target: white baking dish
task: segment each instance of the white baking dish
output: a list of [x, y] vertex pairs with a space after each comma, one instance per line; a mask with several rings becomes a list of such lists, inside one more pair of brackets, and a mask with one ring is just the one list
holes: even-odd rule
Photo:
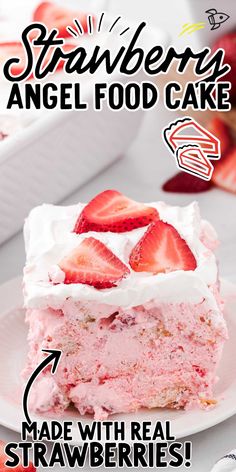
[[[33, 206], [46, 202], [56, 203], [72, 192], [124, 153], [136, 134], [143, 115], [142, 111], [131, 112], [124, 109], [115, 113], [105, 106], [101, 112], [94, 111], [91, 105], [92, 101], [92, 85], [87, 86], [86, 97], [90, 108], [85, 112], [72, 111], [54, 112], [41, 115], [29, 125], [19, 132], [0, 143], [0, 243], [7, 239], [21, 228], [25, 217]], [[167, 45], [167, 36], [160, 30], [148, 30], [144, 37], [145, 47], [149, 48], [156, 44]], [[130, 81], [130, 78], [117, 74], [111, 78], [116, 81]], [[139, 72], [135, 79], [140, 82], [145, 78], [143, 72]]]

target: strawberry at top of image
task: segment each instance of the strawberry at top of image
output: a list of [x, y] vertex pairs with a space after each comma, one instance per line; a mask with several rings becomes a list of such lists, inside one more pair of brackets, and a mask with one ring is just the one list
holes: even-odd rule
[[88, 31], [87, 18], [87, 14], [79, 10], [71, 10], [65, 7], [62, 7], [54, 3], [45, 1], [40, 3], [35, 10], [33, 16], [33, 21], [42, 23], [46, 25], [48, 29], [57, 28], [59, 31], [59, 36], [60, 36], [65, 38], [71, 36], [66, 27], [73, 25], [73, 20], [75, 19], [79, 22], [81, 29], [80, 35]]
[[74, 232], [79, 234], [91, 231], [105, 232], [109, 231], [118, 233], [125, 232], [141, 227], [145, 226], [159, 219], [159, 215], [156, 209], [141, 203], [135, 201], [127, 197], [121, 193], [115, 190], [107, 190], [100, 193], [87, 204], [79, 216], [74, 228]]
[[236, 105], [236, 30], [226, 34], [220, 37], [214, 44], [212, 50], [213, 52], [219, 49], [223, 49], [225, 52], [224, 63], [230, 64], [231, 70], [227, 74], [220, 79], [220, 80], [232, 82], [231, 83], [230, 97], [232, 104]]
[[166, 273], [178, 270], [183, 270], [187, 271], [196, 269], [197, 265], [196, 260], [186, 241], [182, 238], [176, 229], [172, 225], [160, 220], [150, 225], [143, 237], [138, 242], [131, 252], [129, 261], [132, 268], [135, 272], [151, 272], [155, 274], [162, 273]]
[[0, 472], [12, 471], [17, 472], [36, 472], [36, 468], [34, 467], [32, 463], [30, 463], [28, 467], [22, 467], [24, 466], [20, 464], [14, 468], [6, 466], [5, 463], [8, 459], [8, 458], [5, 452], [4, 453], [4, 449], [6, 445], [1, 439], [0, 442]]
[[[61, 38], [70, 38], [71, 42], [66, 42], [62, 48], [65, 53], [75, 49], [75, 43], [67, 27], [73, 25], [75, 28], [74, 20], [76, 20], [79, 29], [78, 36], [88, 32], [88, 27], [87, 14], [79, 10], [71, 10], [51, 2], [40, 2], [32, 14], [32, 22], [41, 23], [47, 27], [49, 31], [54, 28], [58, 28], [58, 33]], [[12, 57], [16, 57], [20, 59], [19, 63], [14, 63], [11, 67], [11, 71], [12, 75], [17, 76], [21, 74], [25, 69], [26, 61], [25, 51], [19, 37], [19, 41], [10, 41], [0, 42], [0, 64], [2, 68], [6, 61]], [[43, 66], [45, 67], [50, 60], [54, 50], [51, 47], [46, 56]], [[37, 30], [33, 30], [30, 34], [30, 39], [33, 41], [38, 35]], [[40, 53], [42, 48], [34, 47], [34, 53], [36, 59]], [[57, 65], [56, 70], [62, 69], [64, 64], [64, 60], [60, 60]], [[92, 17], [92, 21], [95, 22], [94, 17]], [[32, 78], [32, 76], [27, 78]]]

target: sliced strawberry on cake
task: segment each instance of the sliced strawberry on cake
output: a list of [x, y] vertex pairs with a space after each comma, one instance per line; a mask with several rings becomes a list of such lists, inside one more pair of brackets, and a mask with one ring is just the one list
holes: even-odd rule
[[160, 220], [152, 224], [133, 249], [130, 256], [130, 264], [133, 270], [137, 272], [151, 272], [155, 274], [160, 273], [165, 273], [180, 270], [186, 270], [184, 271], [194, 270], [197, 266], [195, 257], [184, 239], [180, 235], [176, 229], [171, 225]]
[[78, 247], [74, 250], [60, 262], [59, 266], [65, 274], [64, 284], [78, 283], [90, 285], [100, 289], [109, 288], [115, 286], [123, 278], [128, 275], [130, 271], [126, 265], [110, 250], [101, 242], [93, 237], [90, 237], [83, 240]]
[[212, 180], [216, 186], [233, 193], [236, 193], [236, 146], [234, 146], [226, 155], [222, 161], [218, 163], [213, 173]]
[[120, 233], [130, 231], [137, 228], [145, 226], [159, 219], [159, 215], [156, 209], [141, 203], [135, 201], [127, 197], [121, 193], [115, 190], [106, 190], [98, 195], [87, 204], [79, 216], [74, 228], [74, 232], [78, 234], [90, 231], [105, 232], [109, 231], [111, 232]]
[[24, 467], [20, 464], [14, 468], [6, 466], [5, 463], [8, 460], [10, 460], [6, 454], [4, 448], [5, 450], [6, 443], [4, 443], [1, 439], [0, 441], [0, 472], [3, 472], [12, 470], [16, 472], [36, 472], [36, 468], [34, 467], [32, 463], [30, 463], [28, 467]]

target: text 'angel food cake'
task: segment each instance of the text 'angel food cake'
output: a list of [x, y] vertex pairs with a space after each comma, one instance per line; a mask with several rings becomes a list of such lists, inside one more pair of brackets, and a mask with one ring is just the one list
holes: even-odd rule
[[200, 218], [198, 205], [193, 203], [185, 207], [169, 206], [162, 202], [143, 204], [136, 202], [113, 190], [108, 190], [98, 195], [86, 205], [82, 204], [66, 207], [43, 205], [32, 210], [26, 222], [25, 233], [27, 259], [24, 275], [24, 293], [29, 329], [29, 353], [24, 375], [26, 381], [43, 357], [42, 349], [57, 349], [63, 352], [55, 375], [51, 374], [50, 368], [42, 373], [34, 385], [30, 398], [31, 410], [40, 413], [49, 412], [62, 413], [72, 402], [81, 415], [88, 413], [94, 415], [96, 419], [105, 419], [110, 414], [135, 411], [140, 408], [168, 407], [175, 408], [198, 406], [207, 407], [214, 403], [213, 388], [216, 381], [216, 373], [227, 331], [222, 312], [216, 261], [213, 251], [216, 244], [216, 235], [210, 224]]

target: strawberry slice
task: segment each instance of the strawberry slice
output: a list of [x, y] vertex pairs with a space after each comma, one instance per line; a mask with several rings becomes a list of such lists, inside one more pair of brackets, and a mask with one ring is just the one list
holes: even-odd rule
[[218, 186], [232, 193], [236, 193], [236, 145], [224, 156], [224, 159], [218, 163], [213, 173], [212, 180], [216, 186]]
[[213, 53], [219, 49], [223, 49], [224, 53], [224, 63], [229, 64], [231, 68], [230, 71], [219, 79], [224, 81], [231, 82], [231, 90], [229, 91], [231, 103], [236, 104], [236, 59], [235, 61], [236, 55], [236, 31], [234, 27], [232, 31], [228, 32], [222, 36], [222, 35], [218, 38], [211, 49]]
[[65, 38], [71, 36], [67, 30], [67, 26], [71, 26], [75, 29], [73, 21], [74, 19], [78, 20], [82, 28], [82, 31], [86, 33], [88, 31], [87, 22], [87, 15], [80, 11], [74, 11], [57, 5], [51, 2], [46, 1], [39, 4], [35, 10], [33, 16], [33, 21], [42, 23], [47, 26], [49, 30], [56, 28], [59, 30], [59, 36]]
[[151, 272], [155, 274], [164, 273], [180, 270], [186, 270], [184, 271], [194, 270], [197, 266], [195, 257], [188, 246], [186, 242], [172, 225], [171, 225], [160, 220], [150, 225], [146, 232], [133, 249], [130, 255], [130, 265], [135, 272]]
[[98, 195], [88, 203], [79, 216], [75, 225], [74, 232], [78, 233], [84, 233], [90, 231], [104, 232], [109, 231], [118, 233], [125, 232], [141, 227], [145, 226], [154, 221], [159, 219], [159, 215], [156, 209], [130, 199], [119, 192], [115, 190], [106, 190]]
[[90, 237], [83, 240], [79, 246], [60, 262], [59, 266], [65, 274], [64, 284], [78, 283], [91, 285], [98, 289], [110, 288], [117, 285], [120, 280], [129, 274], [129, 268], [110, 250], [101, 242], [92, 237]]
[[20, 463], [17, 467], [13, 468], [8, 467], [5, 465], [4, 465], [8, 458], [4, 451], [4, 448], [6, 444], [2, 441], [0, 439], [0, 472], [10, 471], [21, 472], [36, 472], [36, 468], [34, 467], [32, 463], [31, 462], [27, 468], [23, 467]]
[[230, 134], [230, 131], [226, 124], [220, 119], [220, 118], [216, 117], [208, 124], [207, 128], [210, 132], [220, 140], [221, 148], [221, 156], [222, 156], [228, 151], [232, 144], [232, 138]]
[[165, 183], [162, 187], [163, 190], [167, 192], [182, 193], [198, 193], [203, 192], [209, 190], [212, 186], [211, 181], [206, 181], [198, 177], [188, 173], [184, 172], [179, 172], [167, 181]]
[[[24, 49], [21, 42], [2, 42], [0, 45], [0, 65], [1, 69], [7, 60], [13, 57], [16, 57], [20, 59], [20, 63], [15, 63], [12, 65], [10, 70], [12, 75], [17, 76], [21, 74], [25, 69], [26, 64], [25, 61], [25, 54]], [[75, 44], [71, 43], [68, 43], [63, 45], [64, 52], [69, 52], [75, 48]], [[53, 54], [54, 50], [52, 47], [46, 56], [44, 61], [43, 66], [44, 68], [48, 62]], [[34, 51], [35, 58], [39, 55], [42, 49], [35, 46]], [[64, 62], [63, 60], [60, 60], [57, 65], [56, 70], [59, 70], [63, 68]]]

